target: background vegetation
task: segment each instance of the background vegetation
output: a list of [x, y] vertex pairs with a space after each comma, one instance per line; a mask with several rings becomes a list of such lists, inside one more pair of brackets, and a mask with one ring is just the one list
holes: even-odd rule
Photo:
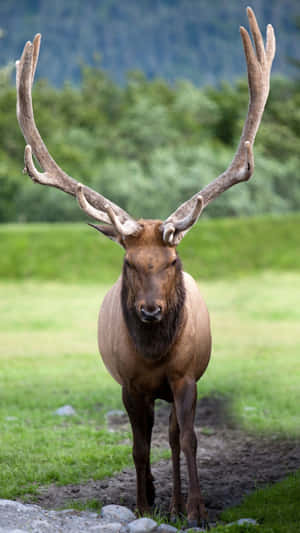
[[[82, 84], [78, 89], [66, 84], [62, 89], [54, 89], [45, 81], [38, 82], [34, 91], [34, 101], [38, 125], [52, 155], [67, 172], [112, 199], [135, 216], [164, 218], [182, 202], [213, 179], [229, 165], [236, 148], [248, 105], [248, 91], [246, 81], [242, 80], [232, 87], [224, 83], [220, 89], [210, 87], [198, 89], [190, 81], [178, 82], [172, 87], [162, 80], [147, 81], [140, 72], [130, 73], [126, 87], [117, 86], [100, 68], [83, 67]], [[207, 216], [253, 215], [263, 213], [285, 213], [300, 209], [299, 139], [300, 129], [300, 82], [273, 77], [271, 93], [255, 147], [256, 163], [255, 176], [247, 186], [241, 185], [224, 194], [205, 211]], [[15, 90], [10, 81], [10, 68], [0, 71], [0, 221], [30, 221], [85, 220], [76, 202], [59, 191], [34, 186], [28, 178], [21, 175], [24, 144], [15, 116]]]
[[[148, 78], [161, 76], [171, 82], [179, 78], [187, 78], [196, 83], [214, 83], [219, 80], [226, 79], [231, 81], [244, 71], [243, 54], [239, 39], [238, 25], [246, 23], [245, 9], [248, 3], [238, 0], [213, 0], [128, 0], [121, 2], [117, 0], [67, 0], [50, 3], [46, 0], [3, 0], [0, 4], [0, 64], [5, 64], [10, 60], [15, 60], [25, 42], [38, 32], [42, 33], [45, 40], [44, 61], [39, 68], [40, 76], [49, 78], [54, 85], [60, 85], [67, 79], [77, 83], [80, 79], [80, 62], [93, 64], [96, 54], [101, 54], [103, 66], [112, 76], [115, 81], [124, 83], [127, 71], [137, 68], [145, 72]], [[262, 26], [271, 23], [277, 28], [278, 50], [275, 66], [276, 72], [285, 73], [290, 72], [286, 57], [296, 55], [298, 41], [295, 24], [295, 16], [300, 14], [298, 0], [251, 0], [251, 5], [255, 10]]]
[[[276, 272], [300, 272], [300, 238], [299, 234], [300, 214], [281, 216], [265, 216], [249, 218], [206, 220], [201, 220], [185, 238], [178, 248], [185, 269], [197, 279], [220, 279], [242, 277], [268, 270]], [[87, 283], [112, 283], [120, 275], [123, 249], [86, 225], [87, 224], [28, 224], [24, 225], [14, 224], [0, 226], [0, 280], [46, 280]]]

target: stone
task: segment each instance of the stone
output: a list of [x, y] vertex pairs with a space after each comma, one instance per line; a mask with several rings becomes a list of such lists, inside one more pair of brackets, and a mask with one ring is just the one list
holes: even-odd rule
[[71, 416], [76, 415], [76, 411], [75, 410], [72, 406], [68, 405], [64, 405], [56, 410], [54, 413], [55, 414], [61, 416]]
[[131, 510], [124, 506], [116, 505], [110, 504], [112, 505], [107, 505], [102, 508], [100, 516], [104, 520], [112, 522], [121, 522], [122, 524], [126, 524], [135, 520], [136, 518], [134, 514]]
[[151, 533], [157, 530], [158, 526], [157, 522], [149, 518], [139, 518], [141, 519], [137, 519], [132, 522], [128, 524], [128, 529], [129, 533]]
[[163, 523], [159, 525], [157, 529], [157, 533], [178, 533], [178, 529], [173, 526], [166, 524]]
[[258, 526], [259, 524], [255, 519], [247, 518], [243, 518], [236, 521], [232, 522], [228, 524], [227, 523], [227, 527], [230, 527], [236, 525], [253, 525]]
[[100, 524], [90, 527], [89, 530], [90, 533], [119, 533], [123, 526], [120, 522], [111, 522], [104, 524]]
[[0, 528], [0, 533], [29, 533], [29, 531], [27, 530], [21, 529], [23, 530], [19, 529], [4, 528]]
[[117, 431], [120, 427], [120, 429], [129, 423], [128, 415], [127, 415], [125, 411], [119, 410], [113, 410], [106, 413], [105, 416], [107, 424], [111, 430]]

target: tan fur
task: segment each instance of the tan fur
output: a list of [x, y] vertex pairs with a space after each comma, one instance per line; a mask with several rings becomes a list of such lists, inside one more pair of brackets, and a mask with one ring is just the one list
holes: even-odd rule
[[110, 290], [105, 297], [100, 310], [98, 325], [98, 337], [99, 349], [105, 365], [111, 374], [118, 383], [136, 391], [152, 394], [163, 384], [165, 378], [172, 383], [186, 375], [190, 375], [197, 381], [205, 370], [209, 361], [211, 349], [211, 339], [209, 317], [206, 306], [196, 283], [189, 274], [184, 273], [184, 282], [186, 290], [186, 298], [184, 312], [184, 321], [179, 336], [168, 357], [158, 365], [155, 361], [147, 360], [138, 354], [126, 328], [121, 307], [121, 277]]

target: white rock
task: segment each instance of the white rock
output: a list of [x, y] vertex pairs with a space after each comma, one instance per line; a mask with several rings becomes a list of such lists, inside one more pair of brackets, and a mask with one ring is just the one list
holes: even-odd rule
[[0, 533], [29, 533], [29, 531], [27, 530], [21, 529], [23, 530], [19, 529], [4, 528], [0, 528]]
[[228, 524], [227, 523], [227, 527], [230, 527], [234, 525], [245, 525], [247, 524], [254, 525], [258, 526], [259, 525], [257, 521], [255, 519], [247, 518], [243, 518], [233, 522], [232, 522]]
[[159, 525], [157, 529], [157, 533], [177, 533], [178, 531], [178, 529], [171, 525], [162, 523], [162, 524]]
[[75, 410], [72, 406], [68, 405], [64, 405], [56, 410], [54, 413], [55, 414], [61, 416], [69, 416], [76, 415], [76, 411]]
[[122, 524], [126, 524], [135, 520], [136, 518], [134, 514], [131, 510], [124, 506], [116, 505], [110, 504], [112, 505], [107, 505], [102, 508], [100, 516], [104, 519], [108, 521], [115, 522], [121, 522]]
[[128, 524], [128, 527], [129, 533], [151, 533], [157, 530], [158, 526], [157, 522], [149, 518], [140, 518]]
[[94, 533], [119, 533], [121, 529], [124, 526], [119, 522], [109, 522], [111, 523], [104, 524], [100, 524], [93, 526], [89, 528], [89, 532]]
[[27, 530], [4, 528], [0, 528], [0, 533], [29, 533], [29, 531]]
[[0, 499], [0, 508], [2, 507], [6, 507], [13, 508], [15, 511], [20, 512], [29, 512], [33, 510], [37, 510], [38, 508], [37, 506], [33, 505], [25, 505], [17, 501], [12, 500]]

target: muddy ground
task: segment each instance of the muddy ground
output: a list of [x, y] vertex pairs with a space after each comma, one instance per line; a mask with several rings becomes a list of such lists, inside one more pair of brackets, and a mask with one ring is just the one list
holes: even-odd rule
[[[258, 437], [245, 432], [236, 426], [229, 415], [229, 404], [222, 398], [203, 398], [198, 404], [195, 426], [198, 439], [198, 469], [202, 488], [210, 519], [215, 520], [224, 508], [235, 505], [247, 494], [257, 488], [281, 479], [290, 473], [300, 468], [300, 440], [284, 440], [278, 436]], [[98, 499], [104, 504], [121, 504], [135, 509], [135, 473], [133, 469], [127, 468], [114, 477], [99, 481], [90, 481], [84, 484], [61, 486], [52, 485], [41, 489], [34, 501], [43, 507], [52, 509], [66, 506], [71, 501], [83, 501], [91, 499]], [[161, 460], [153, 465], [156, 489], [156, 507], [163, 513], [168, 511], [171, 492], [171, 460]], [[153, 437], [153, 448], [168, 448], [167, 426], [170, 407], [166, 404], [160, 404], [157, 409]], [[128, 430], [126, 417], [116, 416], [110, 421], [111, 430]], [[182, 458], [183, 489], [186, 493], [187, 486], [185, 465]]]

